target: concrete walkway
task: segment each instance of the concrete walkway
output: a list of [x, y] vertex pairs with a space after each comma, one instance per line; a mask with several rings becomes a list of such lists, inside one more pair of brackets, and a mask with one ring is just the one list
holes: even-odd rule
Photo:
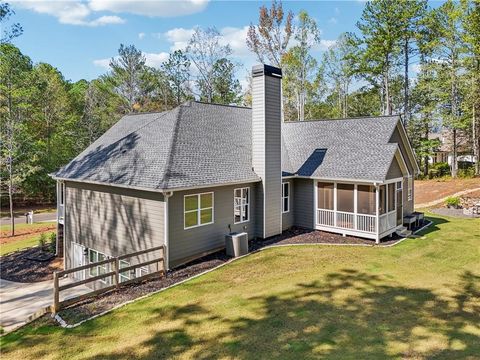
[[480, 191], [480, 187], [476, 187], [478, 188], [470, 189], [458, 192], [437, 200], [426, 203], [420, 204], [415, 204], [415, 208], [426, 208], [440, 204], [446, 201], [447, 198], [451, 197], [455, 197], [465, 195], [476, 191]]
[[[52, 304], [53, 300], [53, 281], [46, 281], [34, 283], [18, 283], [0, 279], [0, 324], [6, 333], [12, 331], [21, 326], [31, 321], [33, 316]], [[78, 286], [61, 292], [61, 300], [86, 293], [92, 290], [84, 286]], [[70, 279], [62, 279], [61, 285], [74, 281]]]

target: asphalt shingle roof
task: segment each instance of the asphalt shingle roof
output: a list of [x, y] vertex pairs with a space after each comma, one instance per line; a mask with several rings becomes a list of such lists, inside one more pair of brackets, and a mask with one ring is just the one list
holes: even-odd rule
[[[252, 169], [251, 152], [251, 108], [188, 102], [172, 110], [161, 113], [139, 114], [125, 116], [67, 165], [53, 175], [57, 178], [149, 189], [172, 189], [216, 185], [237, 182], [260, 181]], [[388, 142], [398, 121], [398, 117], [356, 119], [284, 123], [282, 130], [282, 172], [284, 176], [292, 175], [380, 181], [384, 180], [398, 145]]]

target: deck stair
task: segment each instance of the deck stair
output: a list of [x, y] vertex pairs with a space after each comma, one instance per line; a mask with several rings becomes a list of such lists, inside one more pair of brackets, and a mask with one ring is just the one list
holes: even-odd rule
[[403, 226], [403, 227], [397, 230], [396, 233], [398, 236], [405, 237], [409, 237], [412, 233], [412, 231], [407, 229], [407, 227]]

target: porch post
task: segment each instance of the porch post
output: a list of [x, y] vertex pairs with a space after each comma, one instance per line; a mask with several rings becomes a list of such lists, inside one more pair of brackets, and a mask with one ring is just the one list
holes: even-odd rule
[[334, 227], [337, 227], [337, 184], [338, 183], [334, 182]]
[[357, 210], [358, 205], [357, 200], [357, 184], [354, 184], [354, 229], [357, 230], [357, 216], [358, 208]]
[[375, 187], [376, 191], [375, 190], [376, 198], [376, 236], [375, 240], [376, 244], [378, 244], [380, 243], [379, 232], [379, 185], [375, 183]]

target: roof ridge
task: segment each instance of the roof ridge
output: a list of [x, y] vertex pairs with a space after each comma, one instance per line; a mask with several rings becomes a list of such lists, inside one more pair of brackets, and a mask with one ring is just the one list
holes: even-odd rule
[[251, 107], [244, 106], [231, 104], [212, 103], [197, 100], [193, 100], [190, 102], [194, 102], [200, 104], [210, 105], [227, 107], [245, 109], [251, 109]]
[[361, 117], [339, 118], [330, 118], [318, 119], [314, 119], [299, 121], [285, 121], [282, 123], [287, 124], [307, 123], [318, 122], [330, 122], [341, 121], [362, 120], [364, 119], [371, 120], [379, 118], [389, 118], [400, 117], [400, 115], [380, 115], [378, 116], [365, 116]]
[[182, 112], [183, 108], [183, 104], [173, 109], [177, 111], [175, 123], [168, 149], [168, 155], [166, 163], [165, 169], [161, 177], [161, 188], [167, 188], [168, 182], [167, 176], [171, 169], [172, 161], [173, 157], [174, 149], [176, 145], [176, 141], [178, 136], [178, 130]]

